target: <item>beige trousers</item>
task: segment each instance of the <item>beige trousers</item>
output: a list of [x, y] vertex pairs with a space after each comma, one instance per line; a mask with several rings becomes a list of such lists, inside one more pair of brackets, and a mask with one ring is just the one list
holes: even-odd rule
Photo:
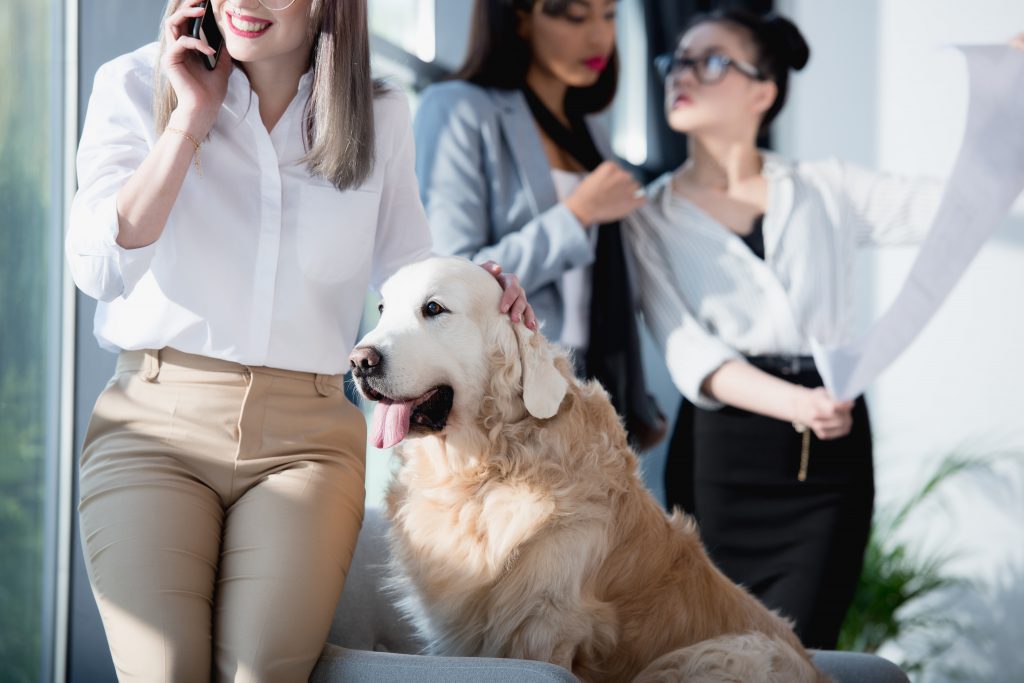
[[251, 367], [167, 349], [121, 353], [115, 374], [96, 403], [80, 462], [80, 525], [86, 564], [120, 681], [306, 681], [323, 647], [353, 552], [363, 515], [366, 424], [362, 415], [343, 395], [342, 377]]

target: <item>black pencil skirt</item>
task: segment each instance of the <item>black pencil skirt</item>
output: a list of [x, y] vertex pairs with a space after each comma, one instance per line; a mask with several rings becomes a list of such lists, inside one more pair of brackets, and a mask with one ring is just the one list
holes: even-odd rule
[[[794, 621], [797, 633], [807, 648], [835, 649], [841, 624], [850, 605], [861, 570], [872, 517], [874, 494], [871, 432], [867, 409], [862, 396], [856, 402], [851, 433], [841, 439], [822, 441], [811, 435], [806, 480], [798, 481], [803, 437], [791, 424], [730, 407], [715, 411], [704, 410], [684, 401], [670, 446], [665, 482], [669, 510], [678, 505], [696, 516], [708, 554], [728, 577], [745, 586], [768, 606]], [[783, 379], [807, 386], [821, 386], [821, 379], [815, 371], [806, 371]]]

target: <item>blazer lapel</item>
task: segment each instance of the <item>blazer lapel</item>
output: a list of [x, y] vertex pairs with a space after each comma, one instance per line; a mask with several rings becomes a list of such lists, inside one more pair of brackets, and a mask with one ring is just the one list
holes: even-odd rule
[[610, 137], [605, 122], [603, 114], [588, 115], [585, 120], [589, 131], [596, 147], [604, 160], [617, 160], [617, 157], [611, 147], [610, 142]]
[[539, 215], [553, 206], [558, 202], [557, 194], [551, 177], [551, 170], [532, 115], [523, 95], [518, 90], [501, 90], [493, 89], [491, 93], [499, 108], [502, 126], [508, 147], [534, 214]]

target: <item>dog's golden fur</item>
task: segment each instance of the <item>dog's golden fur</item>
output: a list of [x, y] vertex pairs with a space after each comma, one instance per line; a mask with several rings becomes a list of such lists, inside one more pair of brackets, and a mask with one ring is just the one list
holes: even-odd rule
[[[489, 372], [476, 415], [450, 421], [445, 432], [408, 439], [396, 450], [400, 465], [386, 496], [395, 572], [406, 609], [427, 641], [427, 650], [438, 654], [513, 657], [549, 661], [568, 668], [584, 681], [827, 681], [813, 666], [788, 623], [717, 571], [705, 554], [692, 519], [679, 513], [667, 517], [641, 481], [621, 424], [600, 384], [575, 381], [567, 358], [541, 337], [499, 315], [496, 311], [484, 324], [491, 347], [487, 361]], [[524, 402], [524, 375], [546, 369], [565, 392], [556, 413], [546, 420], [533, 416]]]

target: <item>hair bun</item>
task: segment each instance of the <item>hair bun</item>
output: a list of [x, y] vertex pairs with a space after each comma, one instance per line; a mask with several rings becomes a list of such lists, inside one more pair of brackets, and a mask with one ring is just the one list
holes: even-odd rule
[[772, 44], [773, 50], [791, 69], [800, 70], [807, 64], [810, 54], [810, 49], [803, 36], [793, 22], [775, 13], [770, 13], [764, 16], [763, 23], [765, 30], [765, 35]]

